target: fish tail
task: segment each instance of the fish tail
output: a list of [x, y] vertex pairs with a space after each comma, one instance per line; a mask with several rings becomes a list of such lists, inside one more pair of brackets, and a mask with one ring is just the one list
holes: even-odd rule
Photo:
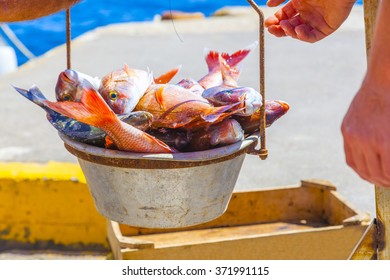
[[23, 96], [39, 106], [45, 109], [47, 107], [44, 103], [47, 99], [39, 89], [36, 85], [34, 85], [28, 90], [23, 89], [12, 85], [14, 89], [18, 92]]
[[225, 59], [221, 56], [220, 55], [219, 61], [222, 75], [223, 79], [223, 84], [229, 86], [235, 87], [237, 86], [237, 82], [239, 78], [241, 72], [238, 66], [234, 67], [230, 66]]
[[156, 78], [154, 78], [154, 82], [157, 84], [166, 84], [170, 82], [176, 74], [180, 71], [181, 67], [181, 65], [180, 65], [176, 67], [163, 74]]
[[174, 148], [171, 147], [164, 142], [153, 136], [145, 132], [143, 134], [144, 139], [149, 142], [155, 146], [159, 147], [160, 152], [159, 150], [158, 152], [175, 153], [179, 152]]
[[118, 122], [120, 121], [112, 110], [108, 106], [99, 94], [94, 89], [90, 88], [84, 88], [82, 96], [80, 102], [73, 102], [69, 101], [57, 102], [45, 101], [44, 103], [50, 108], [55, 111], [68, 117], [95, 127], [101, 128], [106, 125], [110, 123]]
[[[214, 122], [222, 120], [227, 117], [231, 115], [236, 113], [243, 109], [238, 107], [241, 103], [241, 102], [231, 104], [227, 105], [218, 107], [212, 107], [207, 110], [202, 115], [201, 113], [201, 118], [206, 121], [209, 122]], [[226, 112], [230, 110], [232, 111], [228, 112]]]
[[236, 66], [252, 51], [258, 46], [258, 41], [255, 41], [255, 42], [246, 47], [242, 49], [237, 51], [231, 55], [230, 55], [226, 53], [222, 53], [221, 55], [226, 61], [228, 65], [232, 67]]
[[219, 52], [207, 49], [206, 47], [204, 51], [205, 57], [205, 59], [208, 66], [208, 70], [211, 71], [220, 67], [219, 62], [219, 56], [220, 56]]

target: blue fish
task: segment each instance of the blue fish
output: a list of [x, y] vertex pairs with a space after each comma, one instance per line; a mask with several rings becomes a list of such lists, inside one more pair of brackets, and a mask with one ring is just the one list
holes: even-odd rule
[[[34, 85], [28, 90], [23, 89], [13, 86], [16, 91], [26, 98], [44, 109], [47, 113], [47, 118], [52, 125], [61, 133], [77, 141], [95, 146], [106, 147], [106, 133], [100, 129], [75, 120], [58, 113], [47, 106], [45, 102], [47, 99], [39, 89], [38, 87]], [[150, 128], [153, 117], [151, 113], [140, 111], [118, 116], [121, 120], [135, 127], [144, 131]]]
[[47, 118], [52, 125], [60, 132], [65, 135], [77, 141], [92, 145], [101, 146], [105, 144], [104, 139], [106, 135], [102, 130], [80, 122], [62, 115], [58, 113], [51, 109], [44, 103], [47, 99], [39, 89], [38, 87], [34, 85], [28, 90], [23, 89], [13, 86], [15, 90], [19, 92], [23, 96], [39, 106], [44, 109], [47, 113]]

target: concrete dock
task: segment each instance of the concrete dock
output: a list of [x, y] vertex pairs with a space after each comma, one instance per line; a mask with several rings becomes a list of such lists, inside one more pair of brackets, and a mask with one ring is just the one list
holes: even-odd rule
[[[283, 100], [290, 104], [291, 110], [267, 130], [268, 159], [263, 161], [255, 156], [247, 155], [235, 189], [249, 189], [297, 184], [301, 179], [316, 178], [328, 180], [337, 186], [338, 192], [357, 209], [375, 216], [374, 187], [357, 176], [345, 163], [340, 126], [345, 113], [364, 76], [366, 64], [363, 11], [361, 6], [356, 6], [348, 19], [338, 31], [331, 36], [315, 44], [309, 44], [288, 38], [276, 38], [267, 33], [265, 38], [266, 64], [266, 98]], [[189, 76], [197, 79], [206, 74], [207, 69], [203, 56], [203, 48], [233, 52], [258, 40], [258, 21], [255, 13], [249, 10], [239, 15], [207, 18], [198, 20], [161, 21], [121, 24], [99, 28], [75, 39], [72, 45], [72, 68], [90, 75], [101, 77], [126, 63], [131, 67], [143, 69], [150, 68], [156, 76], [178, 65], [183, 65], [174, 82]], [[66, 151], [56, 131], [46, 119], [44, 111], [19, 95], [10, 85], [27, 88], [36, 83], [50, 100], [54, 100], [54, 89], [58, 74], [66, 68], [65, 46], [61, 46], [25, 64], [18, 71], [0, 77], [0, 111], [1, 123], [0, 162], [32, 162], [45, 163], [49, 161], [77, 162], [76, 158]], [[240, 84], [259, 88], [258, 48], [243, 63]], [[272, 9], [266, 8], [265, 16], [273, 13]]]

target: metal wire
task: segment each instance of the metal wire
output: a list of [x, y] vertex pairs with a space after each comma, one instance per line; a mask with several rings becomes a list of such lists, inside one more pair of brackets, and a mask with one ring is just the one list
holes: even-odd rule
[[66, 54], [67, 60], [67, 69], [71, 69], [71, 20], [70, 9], [69, 7], [66, 11], [66, 50], [67, 56]]
[[267, 159], [268, 154], [268, 150], [266, 148], [266, 137], [265, 130], [266, 126], [265, 107], [265, 62], [264, 39], [264, 15], [256, 3], [252, 0], [247, 0], [247, 1], [257, 13], [259, 17], [259, 60], [260, 74], [259, 72], [260, 78], [260, 93], [262, 97], [262, 105], [260, 109], [260, 150], [257, 151], [258, 156], [263, 160]]

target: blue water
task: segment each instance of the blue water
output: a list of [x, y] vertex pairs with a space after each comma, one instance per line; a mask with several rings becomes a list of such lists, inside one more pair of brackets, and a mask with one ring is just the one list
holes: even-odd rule
[[[223, 6], [249, 6], [246, 0], [135, 0], [131, 1], [121, 0], [82, 0], [71, 9], [72, 25], [72, 39], [90, 30], [113, 23], [118, 23], [136, 21], [151, 21], [156, 14], [160, 14], [164, 11], [177, 10], [188, 12], [201, 12], [208, 16]], [[65, 12], [61, 12], [35, 20], [9, 24], [10, 27], [17, 36], [34, 55], [38, 56], [57, 46], [65, 43]], [[28, 60], [21, 52], [16, 49], [19, 66], [23, 64]], [[256, 0], [257, 5], [265, 5], [266, 0]], [[357, 3], [361, 4], [362, 0], [358, 0]]]

